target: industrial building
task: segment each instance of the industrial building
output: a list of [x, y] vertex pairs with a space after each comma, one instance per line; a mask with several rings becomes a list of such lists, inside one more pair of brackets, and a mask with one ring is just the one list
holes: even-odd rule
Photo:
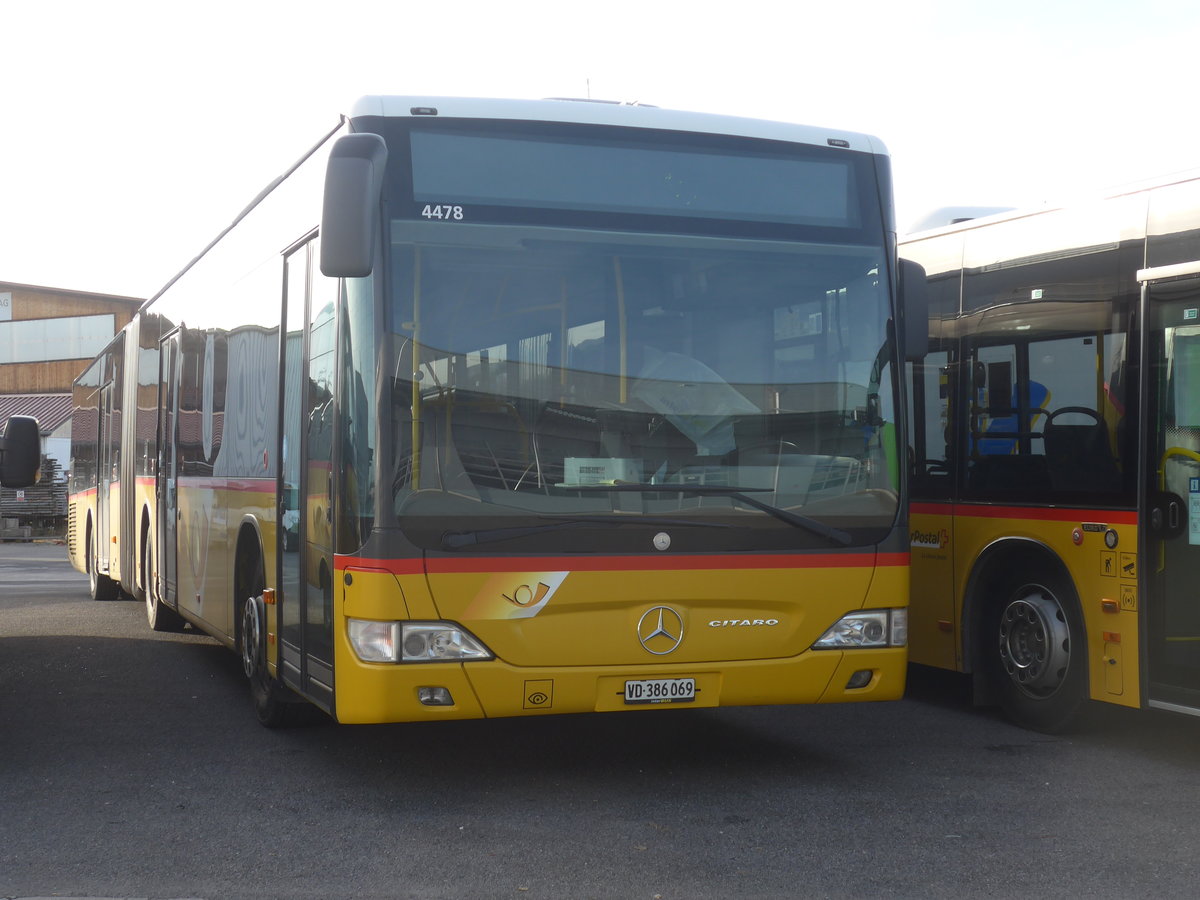
[[129, 297], [0, 281], [0, 424], [13, 415], [30, 415], [39, 419], [43, 440], [43, 472], [40, 484], [21, 490], [0, 488], [0, 540], [60, 530], [66, 515], [66, 476], [70, 467], [71, 383], [129, 320], [144, 300]]

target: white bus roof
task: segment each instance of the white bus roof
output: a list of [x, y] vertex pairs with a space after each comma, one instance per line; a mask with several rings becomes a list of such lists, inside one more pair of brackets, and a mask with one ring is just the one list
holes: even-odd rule
[[416, 118], [435, 115], [440, 118], [470, 118], [598, 124], [751, 137], [830, 147], [830, 141], [843, 142], [836, 147], [887, 156], [886, 146], [877, 138], [860, 133], [766, 120], [666, 109], [643, 105], [567, 99], [517, 100], [452, 97], [364, 96], [353, 105], [350, 117], [373, 116]]
[[[1023, 208], [983, 208], [949, 207], [926, 214], [921, 221], [899, 238], [899, 244], [912, 243], [942, 234], [969, 230], [1005, 221], [1030, 217], [1136, 194], [1180, 183], [1200, 180], [1200, 167], [1086, 192], [1080, 192], [1043, 205]], [[969, 209], [975, 209], [975, 216], [968, 213]]]

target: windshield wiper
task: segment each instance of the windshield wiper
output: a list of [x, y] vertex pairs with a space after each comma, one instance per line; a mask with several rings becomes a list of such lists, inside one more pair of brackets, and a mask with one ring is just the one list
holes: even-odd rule
[[849, 546], [853, 541], [852, 537], [846, 532], [809, 517], [800, 515], [749, 496], [746, 492], [771, 492], [772, 488], [760, 488], [714, 485], [660, 484], [626, 483], [617, 482], [612, 484], [571, 485], [570, 490], [593, 491], [683, 493], [699, 496], [726, 496], [760, 510], [784, 522], [812, 533], [844, 546]]
[[578, 517], [536, 525], [489, 529], [463, 532], [447, 532], [442, 535], [441, 544], [443, 549], [454, 550], [476, 545], [501, 541], [576, 527], [605, 527], [615, 525], [642, 525], [717, 528], [730, 528], [734, 526], [717, 523], [694, 520], [626, 515], [605, 515]]

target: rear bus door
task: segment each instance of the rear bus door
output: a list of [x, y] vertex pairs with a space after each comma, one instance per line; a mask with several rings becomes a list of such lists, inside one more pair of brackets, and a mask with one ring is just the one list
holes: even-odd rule
[[113, 403], [114, 387], [110, 377], [100, 389], [99, 404], [100, 417], [99, 422], [98, 466], [95, 534], [96, 572], [108, 574], [112, 562], [111, 499], [112, 486], [118, 475], [116, 424], [113, 415]]
[[156, 476], [156, 492], [158, 516], [157, 528], [158, 586], [159, 597], [171, 607], [177, 607], [177, 546], [178, 496], [177, 483], [178, 455], [176, 427], [179, 397], [180, 332], [176, 331], [162, 340], [160, 355], [160, 375], [158, 416], [159, 454]]
[[1122, 606], [1140, 605], [1145, 632], [1144, 643], [1148, 701], [1154, 706], [1185, 711], [1200, 711], [1200, 598], [1195, 589], [1200, 580], [1200, 261], [1192, 264], [1142, 272], [1147, 323], [1144, 404], [1147, 426], [1143, 470], [1144, 486], [1142, 572], [1140, 587], [1123, 586]]

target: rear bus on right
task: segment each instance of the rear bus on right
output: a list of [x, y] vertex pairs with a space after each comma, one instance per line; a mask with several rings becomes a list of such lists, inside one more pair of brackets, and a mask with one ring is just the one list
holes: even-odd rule
[[972, 675], [977, 700], [998, 703], [1015, 722], [1041, 731], [1069, 728], [1090, 700], [1200, 714], [1200, 307], [1200, 172], [1073, 205], [1001, 214], [911, 235], [901, 243], [901, 256], [925, 267], [930, 297], [930, 350], [922, 362], [911, 363], [908, 382], [912, 459], [910, 660]]

